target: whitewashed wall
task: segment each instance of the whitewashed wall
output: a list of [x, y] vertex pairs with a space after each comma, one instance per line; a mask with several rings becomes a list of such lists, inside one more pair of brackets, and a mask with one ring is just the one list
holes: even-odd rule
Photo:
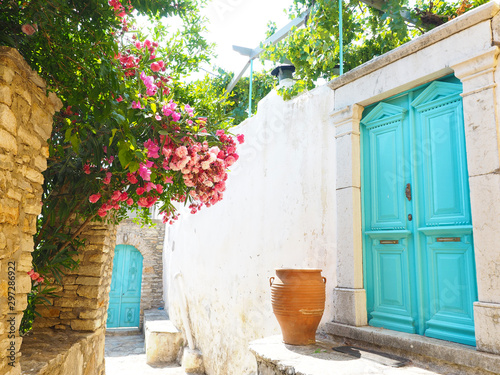
[[[245, 143], [239, 147], [240, 157], [229, 176], [223, 201], [194, 215], [186, 211], [178, 222], [168, 228], [164, 257], [170, 318], [181, 328], [179, 281], [183, 282], [195, 343], [203, 354], [207, 375], [249, 374], [256, 371], [255, 359], [248, 349], [248, 343], [252, 340], [280, 333], [279, 326], [272, 312], [270, 297], [269, 277], [274, 275], [274, 269], [284, 267], [304, 267], [321, 268], [327, 280], [327, 304], [322, 324], [332, 320], [331, 292], [336, 284], [336, 260], [335, 143], [334, 130], [329, 120], [329, 113], [333, 107], [333, 91], [325, 86], [305, 94], [289, 102], [284, 102], [274, 91], [259, 103], [258, 114], [234, 129], [234, 134], [241, 133], [245, 135]], [[179, 272], [183, 275], [174, 279]]]

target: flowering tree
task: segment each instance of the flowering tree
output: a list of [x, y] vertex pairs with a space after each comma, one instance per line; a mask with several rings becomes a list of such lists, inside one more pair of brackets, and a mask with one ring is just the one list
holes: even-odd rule
[[[34, 69], [47, 80], [49, 87], [64, 101], [64, 109], [54, 117], [54, 127], [49, 143], [49, 155], [42, 200], [42, 213], [39, 217], [33, 255], [32, 288], [22, 330], [29, 330], [35, 313], [35, 306], [52, 293], [48, 279], [61, 280], [64, 270], [78, 266], [74, 256], [83, 244], [82, 232], [91, 221], [106, 220], [117, 223], [134, 209], [146, 223], [149, 219], [149, 208], [157, 204], [165, 222], [172, 224], [179, 216], [174, 206], [175, 202], [188, 204], [192, 214], [223, 199], [229, 168], [238, 160], [237, 143], [243, 143], [243, 136], [232, 136], [228, 130], [232, 122], [222, 111], [212, 112], [193, 108], [186, 99], [194, 97], [192, 93], [183, 96], [176, 82], [203, 62], [209, 61], [212, 47], [202, 37], [203, 23], [198, 11], [198, 0], [156, 2], [152, 1], [91, 0], [84, 2], [78, 0], [25, 1], [0, 1], [0, 42], [17, 48]], [[146, 32], [138, 30], [131, 15], [135, 10], [147, 15], [152, 28]], [[159, 16], [175, 15], [183, 19], [183, 27], [171, 32]]]

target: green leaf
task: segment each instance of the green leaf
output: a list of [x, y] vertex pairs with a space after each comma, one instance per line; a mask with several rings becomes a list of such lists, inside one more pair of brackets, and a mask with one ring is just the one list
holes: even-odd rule
[[121, 124], [125, 122], [126, 120], [125, 116], [115, 111], [112, 111], [110, 115], [113, 119], [115, 119], [118, 124]]
[[74, 133], [70, 138], [70, 142], [71, 140], [72, 147], [75, 152], [78, 152], [78, 150], [80, 143], [80, 139], [77, 133]]
[[111, 146], [116, 133], [119, 129], [115, 129], [117, 128], [113, 129], [112, 130], [112, 136], [110, 138], [109, 142], [109, 146]]

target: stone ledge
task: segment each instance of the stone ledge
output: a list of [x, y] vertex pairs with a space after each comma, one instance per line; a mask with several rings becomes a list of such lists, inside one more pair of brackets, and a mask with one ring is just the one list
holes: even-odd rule
[[39, 329], [32, 334], [23, 338], [21, 349], [22, 354], [20, 360], [22, 375], [97, 375], [104, 374], [104, 334], [102, 329], [91, 333], [68, 331], [58, 331], [48, 328], [46, 329]]
[[281, 336], [274, 336], [250, 342], [250, 350], [256, 357], [259, 375], [349, 375], [372, 374], [382, 374], [429, 375], [437, 373], [416, 367], [411, 364], [399, 368], [387, 366], [369, 359], [355, 357], [335, 351], [333, 347], [342, 346], [342, 342], [330, 340], [324, 335], [318, 334], [316, 344], [305, 346], [296, 346], [283, 344]]
[[356, 327], [334, 322], [325, 324], [326, 333], [336, 340], [343, 340], [345, 344], [385, 350], [397, 355], [405, 357], [420, 365], [450, 374], [483, 374], [487, 375], [499, 373], [500, 365], [500, 356], [488, 353], [477, 351], [474, 347], [426, 337], [422, 336], [367, 326], [361, 327]]

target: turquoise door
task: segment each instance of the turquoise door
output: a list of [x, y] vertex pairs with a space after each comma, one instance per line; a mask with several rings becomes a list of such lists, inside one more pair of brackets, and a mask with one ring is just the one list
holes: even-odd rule
[[137, 249], [132, 246], [126, 245], [116, 245], [113, 263], [113, 267], [107, 323], [107, 328], [120, 327], [139, 327], [142, 272], [143, 257]]
[[464, 130], [460, 82], [453, 77], [435, 82], [386, 100], [366, 109], [362, 121], [362, 192], [365, 287], [367, 292], [368, 319], [370, 325], [467, 344], [475, 345], [473, 310], [473, 302], [477, 300], [477, 295]]

